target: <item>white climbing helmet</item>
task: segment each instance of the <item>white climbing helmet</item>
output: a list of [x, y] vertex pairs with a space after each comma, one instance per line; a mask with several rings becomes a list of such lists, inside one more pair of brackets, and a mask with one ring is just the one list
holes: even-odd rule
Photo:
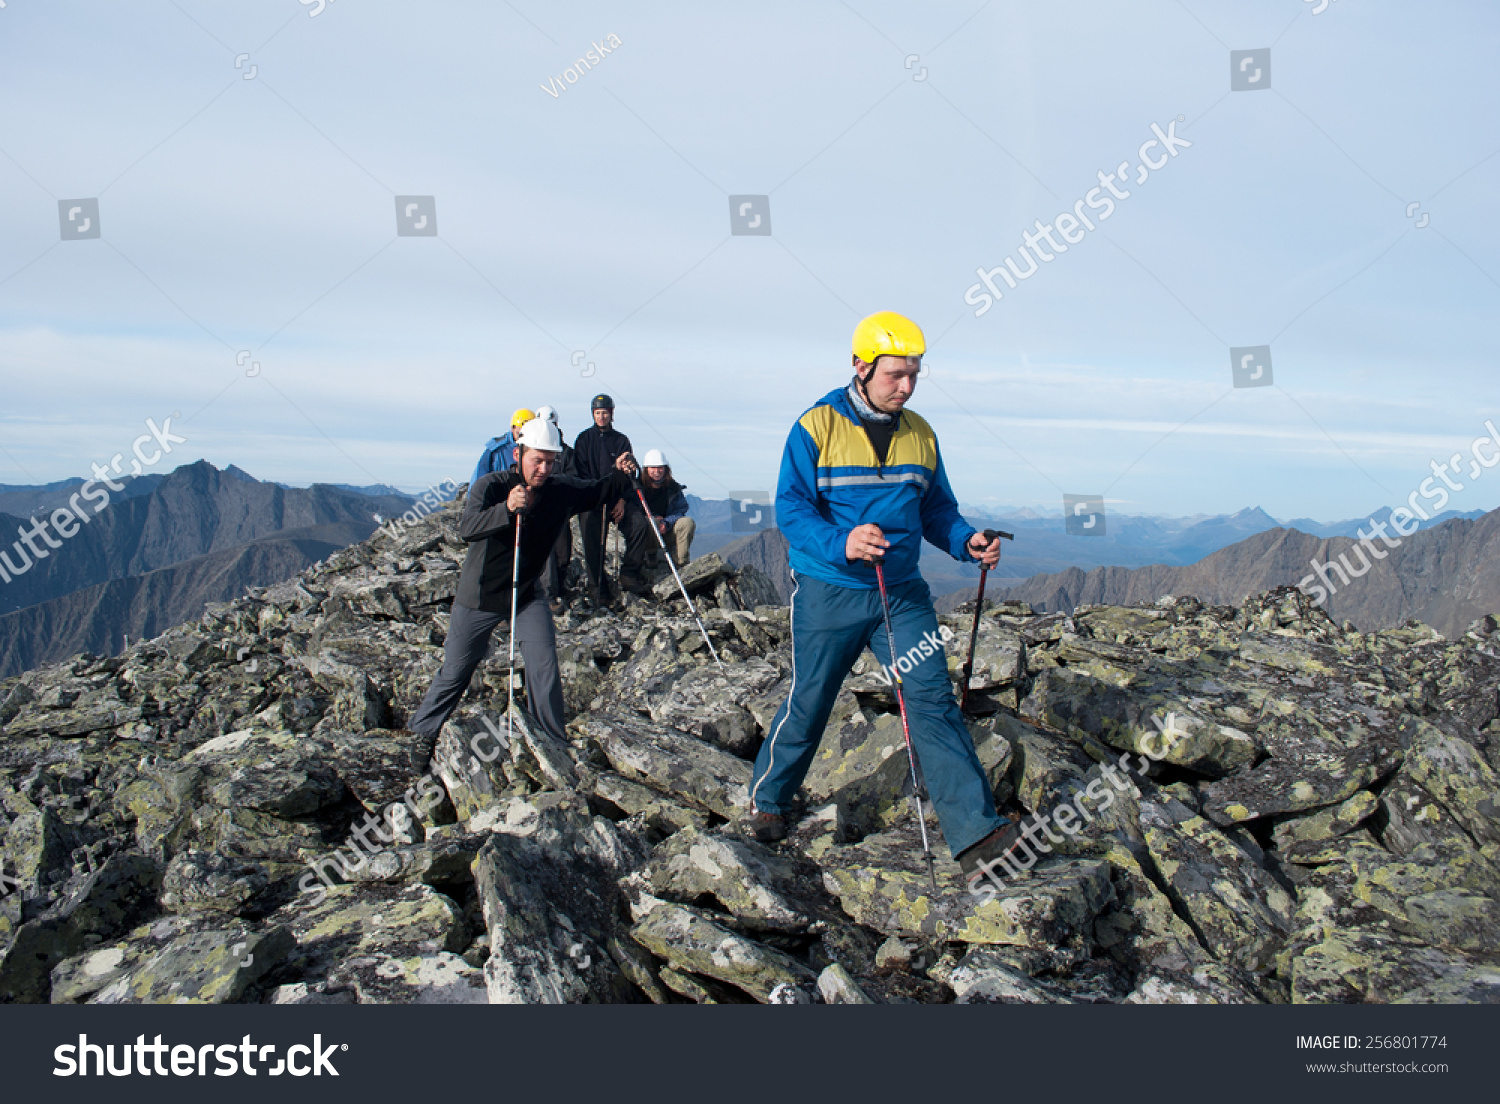
[[535, 449], [557, 453], [561, 451], [562, 443], [560, 431], [555, 423], [539, 417], [526, 422], [521, 428], [516, 438], [516, 445], [531, 449]]
[[658, 449], [652, 449], [647, 451], [641, 461], [642, 467], [667, 467], [667, 461], [663, 453]]

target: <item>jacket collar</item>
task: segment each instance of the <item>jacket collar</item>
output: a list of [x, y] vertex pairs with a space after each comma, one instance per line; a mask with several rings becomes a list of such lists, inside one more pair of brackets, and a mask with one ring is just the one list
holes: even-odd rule
[[[847, 385], [829, 392], [820, 402], [832, 406], [838, 410], [857, 426], [863, 428], [859, 413], [850, 399]], [[894, 431], [900, 431], [904, 410], [895, 416]]]

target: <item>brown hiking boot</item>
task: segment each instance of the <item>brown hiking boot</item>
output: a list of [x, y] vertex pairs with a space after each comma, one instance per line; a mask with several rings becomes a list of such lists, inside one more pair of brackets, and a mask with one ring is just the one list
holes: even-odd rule
[[747, 827], [756, 840], [763, 843], [772, 843], [784, 840], [788, 833], [786, 818], [782, 815], [758, 810], [753, 812], [747, 823]]
[[971, 886], [1008, 855], [1022, 839], [1020, 827], [1016, 822], [1008, 822], [977, 843], [962, 852], [956, 857], [966, 880]]

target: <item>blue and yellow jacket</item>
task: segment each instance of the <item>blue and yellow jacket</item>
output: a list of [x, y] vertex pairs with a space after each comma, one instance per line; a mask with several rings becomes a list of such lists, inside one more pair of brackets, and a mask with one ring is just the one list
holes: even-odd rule
[[924, 538], [959, 560], [972, 560], [964, 546], [976, 530], [963, 519], [946, 477], [935, 434], [923, 418], [908, 410], [900, 413], [884, 465], [880, 463], [844, 387], [830, 392], [800, 417], [789, 434], [782, 460], [776, 504], [777, 523], [790, 544], [790, 566], [794, 571], [838, 586], [870, 590], [878, 586], [872, 565], [859, 561], [851, 563], [844, 557], [848, 533], [863, 523], [878, 524], [891, 544], [884, 559], [888, 586], [919, 578], [919, 549]]

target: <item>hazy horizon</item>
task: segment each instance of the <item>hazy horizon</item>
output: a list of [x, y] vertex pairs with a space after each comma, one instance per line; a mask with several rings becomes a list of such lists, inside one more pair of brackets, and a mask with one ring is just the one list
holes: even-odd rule
[[[1356, 521], [1380, 514], [1381, 508], [1334, 518], [1292, 517], [1276, 516], [1256, 503], [1218, 512], [1186, 514], [1112, 512], [1113, 516], [1166, 521], [1191, 522], [1233, 517], [1247, 512], [1260, 511], [1281, 526], [1300, 520], [1309, 520], [1326, 527]], [[421, 487], [403, 486], [392, 484], [357, 484], [344, 481], [314, 480], [306, 481], [262, 479], [240, 465], [231, 465], [253, 479], [293, 489], [306, 489], [316, 484], [334, 485], [360, 491], [378, 487], [388, 487], [401, 494], [417, 498], [432, 489], [443, 493], [445, 479]], [[1029, 512], [1046, 520], [1064, 520], [1064, 510], [1041, 503], [981, 505], [960, 500], [959, 505], [963, 513], [995, 517], [1012, 517]], [[70, 476], [44, 484], [22, 484], [0, 483], [0, 494], [37, 489], [41, 487], [74, 483], [84, 480], [83, 476]], [[1487, 512], [1454, 508], [1434, 515], [1433, 523], [1453, 517]], [[688, 496], [710, 502], [735, 502], [733, 498], [711, 494], [700, 494], [688, 485]], [[176, 465], [171, 471], [152, 473], [164, 477], [181, 467], [187, 467], [199, 462], [211, 462], [202, 457]], [[457, 486], [463, 485], [467, 478], [447, 477]]]

